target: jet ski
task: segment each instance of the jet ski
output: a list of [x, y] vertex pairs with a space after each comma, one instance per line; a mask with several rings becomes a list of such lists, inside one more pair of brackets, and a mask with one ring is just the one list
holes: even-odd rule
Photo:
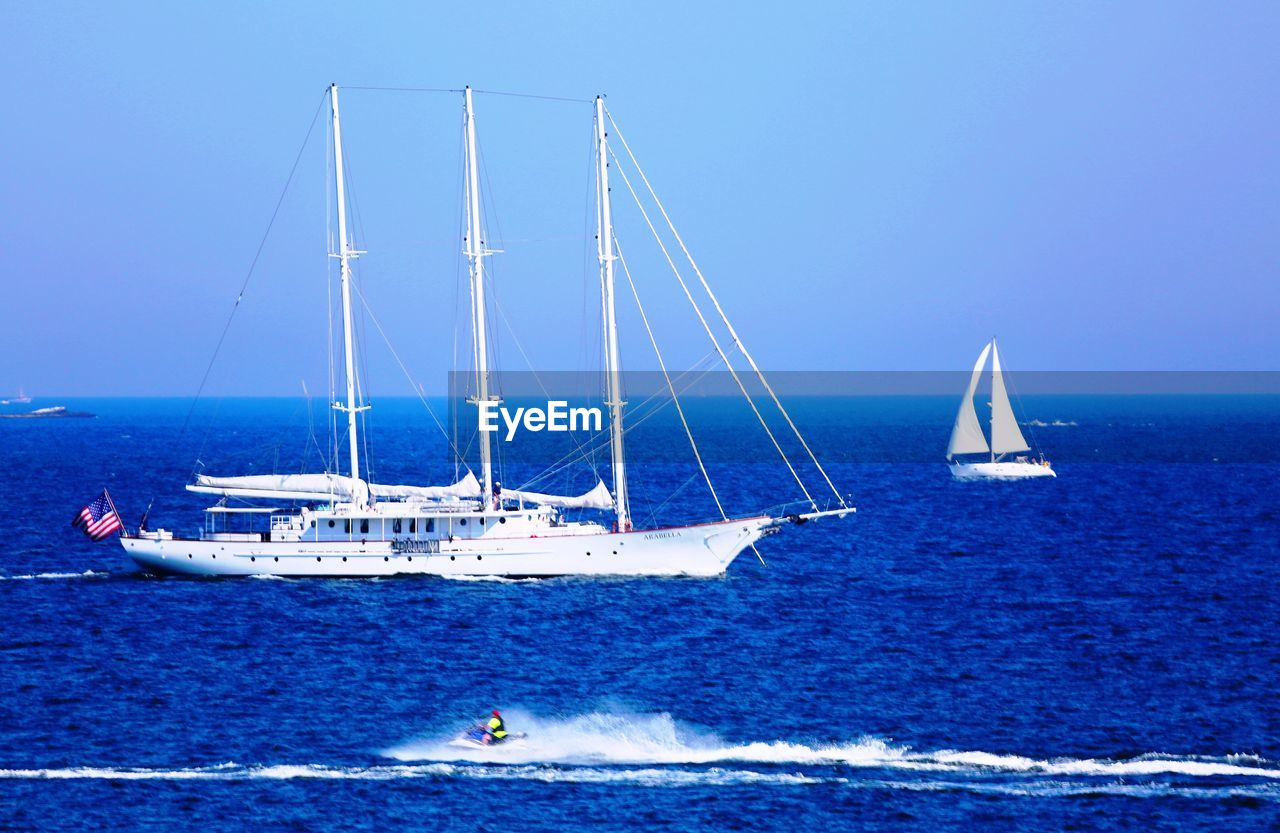
[[509, 745], [522, 746], [527, 736], [526, 733], [508, 733], [504, 738], [492, 738], [486, 744], [487, 727], [480, 725], [469, 728], [461, 735], [449, 742], [449, 746], [472, 749], [486, 749]]

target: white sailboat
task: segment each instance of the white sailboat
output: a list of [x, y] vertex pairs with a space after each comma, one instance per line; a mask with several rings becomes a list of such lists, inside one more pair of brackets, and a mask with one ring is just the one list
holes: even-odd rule
[[[955, 420], [947, 452], [947, 459], [954, 477], [962, 479], [994, 478], [999, 479], [1015, 479], [1057, 476], [1043, 455], [1033, 458], [1019, 453], [1031, 451], [1019, 427], [1006, 390], [995, 338], [982, 349], [975, 365]], [[992, 368], [990, 430], [990, 443], [983, 432], [974, 405], [974, 398], [989, 355]], [[989, 460], [970, 462], [955, 459], [960, 455], [989, 454]]]
[[[830, 507], [821, 507], [782, 454], [806, 499], [803, 510], [729, 518], [706, 477], [721, 516], [706, 523], [655, 529], [635, 529], [629, 509], [623, 438], [624, 407], [614, 295], [615, 246], [609, 192], [610, 149], [603, 100], [595, 100], [596, 219], [604, 331], [605, 376], [610, 428], [612, 490], [602, 481], [584, 495], [562, 496], [496, 487], [489, 433], [479, 432], [480, 477], [469, 472], [450, 486], [371, 484], [362, 477], [358, 416], [371, 406], [358, 397], [352, 315], [351, 261], [357, 254], [349, 240], [337, 85], [329, 87], [337, 212], [337, 244], [340, 272], [346, 400], [332, 406], [346, 416], [347, 472], [219, 477], [199, 475], [187, 490], [220, 498], [206, 513], [205, 531], [197, 537], [182, 537], [163, 529], [126, 534], [120, 538], [127, 554], [146, 571], [194, 575], [385, 576], [400, 574], [521, 577], [614, 575], [618, 576], [719, 575], [747, 548], [785, 525], [853, 513], [796, 429], [796, 435], [836, 498]], [[464, 90], [466, 181], [466, 254], [469, 264], [475, 402], [495, 401], [488, 364], [485, 257], [490, 256], [482, 230], [473, 91]], [[270, 518], [266, 532], [228, 532], [225, 520], [245, 512]], [[772, 390], [711, 295], [734, 344], [772, 396]], [[614, 515], [612, 522], [565, 519], [564, 509], [593, 510]], [[231, 504], [229, 500], [292, 503], [294, 508]], [[718, 343], [716, 347], [735, 379], [739, 378]], [[794, 431], [794, 423], [775, 396], [773, 400]], [[710, 296], [710, 289], [690, 257], [689, 262]]]

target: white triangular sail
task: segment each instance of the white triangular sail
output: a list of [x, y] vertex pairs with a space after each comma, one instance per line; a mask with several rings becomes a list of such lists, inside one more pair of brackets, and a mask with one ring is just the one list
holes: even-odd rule
[[529, 504], [566, 508], [611, 509], [615, 506], [613, 498], [606, 484], [601, 479], [593, 489], [586, 493], [576, 496], [560, 496], [519, 490], [503, 489], [501, 495], [504, 500], [516, 500]]
[[979, 383], [980, 376], [992, 347], [990, 342], [981, 352], [975, 365], [967, 388], [959, 409], [948, 446], [947, 459], [951, 460], [956, 454], [968, 454], [985, 453], [990, 450], [979, 423], [973, 402], [973, 398]]
[[1019, 427], [1010, 402], [1004, 382], [997, 349], [993, 340], [991, 344], [992, 350], [992, 383], [991, 449], [994, 455], [1027, 451], [1029, 447]]

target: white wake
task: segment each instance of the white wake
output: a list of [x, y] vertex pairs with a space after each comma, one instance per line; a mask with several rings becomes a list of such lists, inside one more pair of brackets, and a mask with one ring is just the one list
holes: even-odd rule
[[590, 713], [559, 719], [542, 717], [512, 709], [503, 714], [511, 731], [528, 733], [523, 741], [490, 748], [462, 748], [451, 745], [452, 733], [403, 743], [382, 753], [397, 763], [352, 765], [308, 763], [243, 764], [230, 762], [209, 766], [157, 768], [110, 766], [0, 769], [0, 780], [223, 781], [465, 779], [601, 784], [647, 788], [744, 785], [802, 788], [813, 785], [926, 792], [952, 791], [1034, 797], [1104, 794], [1141, 798], [1173, 795], [1210, 800], [1246, 796], [1280, 802], [1280, 764], [1250, 755], [1219, 756], [1149, 754], [1121, 760], [1072, 757], [1036, 758], [996, 752], [948, 750], [921, 751], [869, 737], [841, 744], [806, 743], [795, 739], [730, 743], [708, 730], [677, 721], [667, 714]]
[[503, 713], [510, 731], [527, 733], [527, 739], [506, 745], [484, 748], [465, 748], [451, 745], [452, 736], [439, 736], [411, 741], [383, 751], [385, 756], [404, 762], [463, 762], [515, 764], [672, 765], [757, 764], [818, 766], [825, 765], [932, 772], [993, 773], [1064, 776], [1231, 776], [1261, 778], [1280, 782], [1280, 766], [1254, 756], [1179, 756], [1154, 753], [1123, 760], [1060, 757], [1043, 759], [991, 752], [951, 750], [921, 751], [869, 737], [835, 745], [782, 740], [729, 743], [707, 730], [677, 722], [668, 714], [635, 715], [599, 712], [552, 720], [513, 710]]
[[106, 572], [96, 572], [92, 570], [88, 570], [78, 573], [53, 572], [19, 575], [6, 575], [0, 576], [0, 580], [28, 580], [51, 579], [66, 579], [100, 577], [104, 577], [110, 574]]

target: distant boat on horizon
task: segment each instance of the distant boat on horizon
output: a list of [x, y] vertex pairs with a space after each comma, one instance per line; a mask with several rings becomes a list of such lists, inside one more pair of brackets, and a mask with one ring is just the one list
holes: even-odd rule
[[42, 408], [24, 412], [0, 414], [0, 418], [13, 419], [67, 418], [91, 418], [97, 416], [90, 412], [69, 410], [63, 405]]
[[32, 401], [31, 397], [27, 395], [21, 386], [19, 386], [17, 395], [11, 399], [0, 400], [0, 404], [24, 404], [29, 403]]
[[[995, 337], [980, 352], [958, 411], [947, 451], [947, 457], [953, 477], [960, 479], [1012, 479], [1057, 477], [1042, 453], [1033, 458], [1020, 454], [1031, 450], [1020, 429], [1012, 408], [1003, 378]], [[990, 442], [984, 434], [974, 406], [973, 400], [989, 355], [991, 359]], [[989, 460], [980, 462], [966, 462], [954, 459], [959, 455], [971, 455], [989, 454]], [[1019, 455], [1010, 460], [1004, 459], [1011, 454]]]

